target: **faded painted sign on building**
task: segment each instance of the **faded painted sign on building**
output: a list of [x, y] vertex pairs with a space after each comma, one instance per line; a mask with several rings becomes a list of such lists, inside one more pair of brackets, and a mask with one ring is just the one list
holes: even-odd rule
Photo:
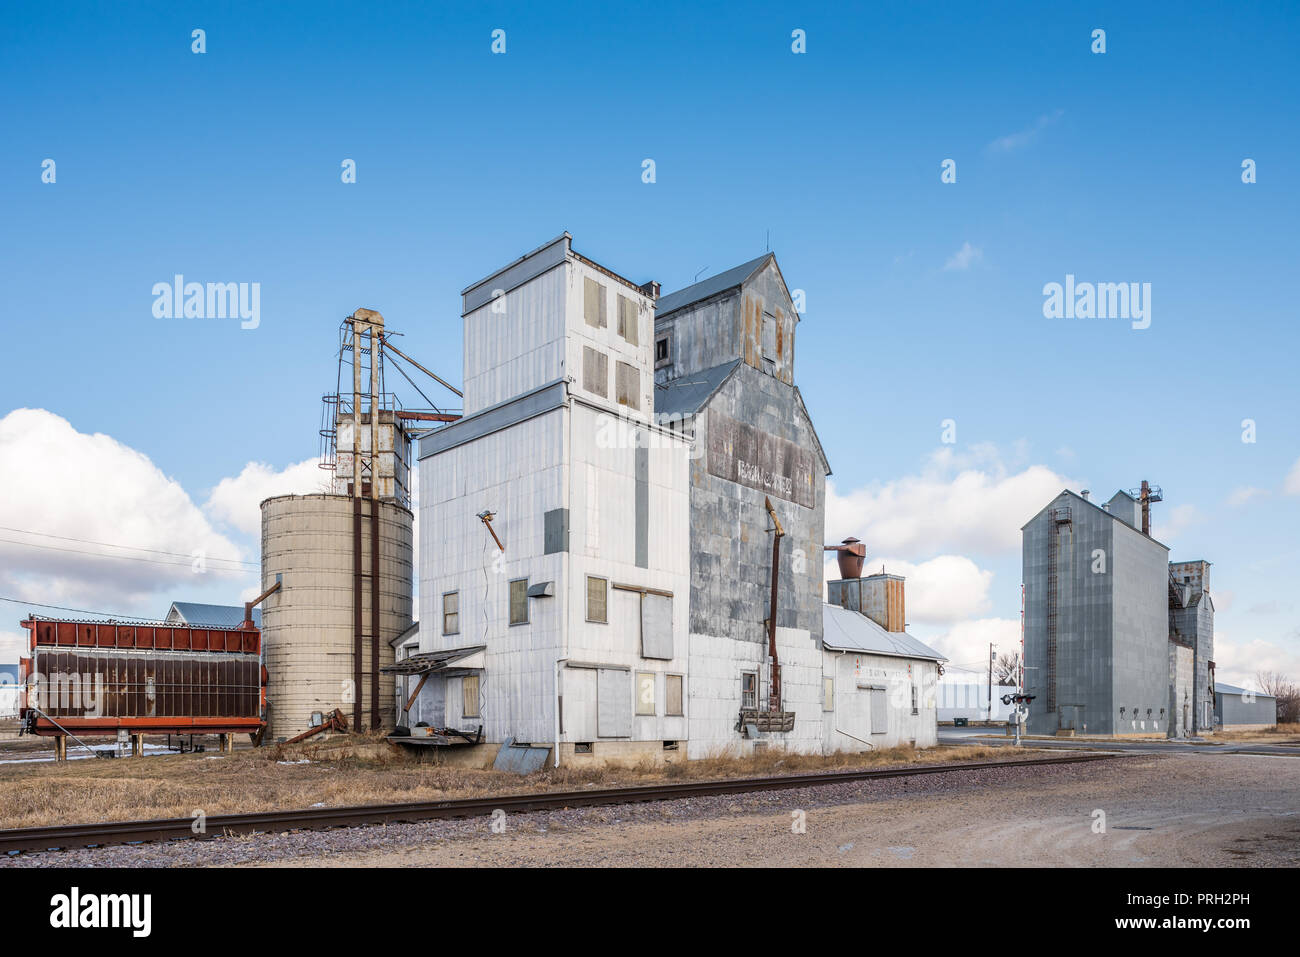
[[811, 450], [801, 448], [791, 441], [762, 431], [710, 408], [708, 428], [708, 470], [710, 474], [810, 508], [815, 507], [815, 488], [813, 476], [814, 456]]

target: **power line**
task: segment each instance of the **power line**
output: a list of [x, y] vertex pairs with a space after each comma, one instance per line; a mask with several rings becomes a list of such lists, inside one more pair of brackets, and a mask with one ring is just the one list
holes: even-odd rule
[[[193, 560], [194, 556], [185, 554], [141, 547], [107, 543], [22, 529], [0, 526], [0, 531], [8, 531], [85, 544], [145, 552]], [[205, 558], [206, 561], [220, 561], [258, 567], [258, 563], [235, 559], [223, 558]], [[36, 544], [16, 542], [13, 544]]]
[[151, 622], [156, 622], [158, 619], [107, 612], [82, 609], [5, 597], [0, 597], [0, 601], [10, 602], [16, 604], [74, 612], [112, 619], [124, 619]]
[[[88, 556], [113, 560], [128, 560], [166, 566], [181, 567], [192, 567], [195, 557], [179, 562], [148, 558], [137, 556], [111, 555], [79, 549], [63, 548], [56, 546], [5, 539], [0, 538], [0, 543], [60, 552], [79, 554]], [[237, 571], [232, 568], [218, 569], [224, 571]], [[242, 572], [251, 570], [237, 569]]]

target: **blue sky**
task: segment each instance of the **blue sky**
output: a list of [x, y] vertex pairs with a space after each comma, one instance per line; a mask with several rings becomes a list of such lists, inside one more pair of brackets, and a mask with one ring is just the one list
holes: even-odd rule
[[[991, 490], [1034, 467], [1108, 495], [1148, 477], [1166, 490], [1155, 520], [1177, 558], [1211, 559], [1222, 639], [1296, 669], [1300, 656], [1292, 568], [1300, 557], [1300, 472], [1285, 492], [1300, 453], [1296, 312], [1300, 10], [1286, 5], [887, 4], [832, 10], [783, 4], [510, 5], [150, 3], [7, 6], [0, 20], [5, 149], [0, 154], [6, 365], [0, 409], [40, 408], [144, 455], [202, 508], [217, 485], [256, 461], [278, 470], [316, 455], [320, 393], [332, 386], [336, 322], [361, 304], [382, 310], [410, 353], [453, 381], [460, 375], [459, 289], [566, 229], [579, 251], [635, 280], [659, 279], [666, 292], [760, 254], [770, 240], [788, 283], [808, 293], [795, 370], [843, 494], [860, 489], [869, 505], [976, 470]], [[1019, 549], [966, 532], [899, 534], [883, 552], [863, 532], [872, 511], [832, 511], [877, 554], [912, 563], [958, 553], [993, 576], [971, 616], [1006, 622], [1018, 615]], [[1136, 331], [1121, 319], [1045, 320], [1042, 287], [1070, 273], [1082, 280], [1152, 284], [1152, 327]], [[191, 280], [261, 283], [261, 324], [153, 317], [151, 287], [179, 272]], [[73, 582], [45, 591], [17, 545], [0, 554], [24, 598], [75, 597]], [[134, 584], [109, 610], [155, 615], [177, 587]], [[55, 502], [2, 524], [73, 536]], [[216, 532], [254, 559], [256, 540], [207, 510]], [[30, 474], [5, 474], [10, 500], [45, 494]], [[97, 532], [107, 543], [166, 543], [141, 525], [137, 539]], [[940, 445], [941, 421], [956, 421], [957, 444]], [[357, 183], [340, 183], [341, 161], [356, 160]], [[1241, 183], [1242, 159], [1256, 160], [1258, 182]], [[489, 51], [494, 28], [506, 30], [506, 55]], [[207, 53], [191, 53], [192, 29], [206, 30]], [[957, 161], [957, 183], [940, 183], [943, 160]], [[806, 30], [807, 53], [791, 53], [793, 29]], [[1091, 53], [1093, 29], [1106, 30], [1106, 53]], [[655, 159], [656, 183], [641, 182], [642, 159]], [[55, 184], [40, 181], [45, 158], [57, 161]], [[1256, 420], [1257, 442], [1240, 441], [1245, 418]], [[1026, 501], [1015, 528], [1045, 501]], [[917, 623], [933, 637], [951, 622]]]

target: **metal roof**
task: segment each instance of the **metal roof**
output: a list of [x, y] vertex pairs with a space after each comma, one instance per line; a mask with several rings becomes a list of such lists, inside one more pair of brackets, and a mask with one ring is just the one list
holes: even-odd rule
[[381, 667], [380, 671], [385, 674], [406, 675], [423, 674], [447, 669], [485, 649], [485, 644], [459, 648], [415, 654], [389, 665]]
[[741, 363], [739, 358], [702, 371], [681, 376], [661, 386], [657, 385], [654, 400], [654, 410], [656, 414], [669, 415], [695, 414], [701, 409]]
[[[244, 620], [244, 607], [240, 605], [218, 605], [189, 602], [173, 602], [168, 617], [174, 610], [184, 623], [194, 626], [208, 626], [224, 628], [237, 628]], [[252, 614], [255, 627], [261, 628], [261, 609], [254, 608]]]
[[868, 617], [858, 612], [835, 605], [823, 603], [823, 644], [831, 650], [877, 654], [901, 657], [945, 661], [949, 659], [904, 632], [890, 632]]
[[1216, 681], [1214, 689], [1216, 693], [1225, 693], [1235, 695], [1244, 695], [1249, 694], [1253, 695], [1257, 698], [1265, 698], [1274, 699], [1276, 696], [1260, 691], [1252, 691], [1236, 686]]
[[768, 252], [759, 257], [672, 293], [660, 297], [655, 304], [656, 318], [660, 318], [686, 306], [738, 286], [751, 276], [775, 254]]

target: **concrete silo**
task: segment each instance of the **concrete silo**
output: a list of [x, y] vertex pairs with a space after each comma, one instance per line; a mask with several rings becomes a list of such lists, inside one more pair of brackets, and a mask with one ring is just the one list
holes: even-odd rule
[[[266, 588], [280, 579], [281, 589], [265, 601], [263, 611], [270, 739], [292, 737], [313, 726], [312, 715], [342, 710], [352, 729], [393, 726], [394, 718], [394, 678], [378, 670], [394, 661], [391, 640], [410, 626], [412, 614], [412, 512], [396, 503], [331, 494], [277, 496], [262, 502], [262, 576]], [[378, 591], [378, 626], [376, 630], [373, 594]], [[377, 513], [377, 537], [372, 519], [372, 509]]]
[[[392, 727], [395, 719], [395, 678], [381, 671], [395, 660], [392, 640], [411, 626], [413, 585], [413, 523], [408, 485], [412, 433], [405, 422], [439, 424], [459, 417], [445, 412], [403, 412], [394, 397], [383, 390], [384, 352], [400, 353], [386, 341], [382, 315], [360, 308], [341, 325], [338, 391], [325, 397], [322, 468], [327, 471], [321, 494], [275, 496], [262, 502], [262, 577], [265, 588], [279, 582], [281, 587], [262, 605], [270, 739], [298, 736], [337, 708], [346, 716], [350, 731]], [[353, 380], [351, 394], [343, 391], [344, 370], [350, 366]]]

